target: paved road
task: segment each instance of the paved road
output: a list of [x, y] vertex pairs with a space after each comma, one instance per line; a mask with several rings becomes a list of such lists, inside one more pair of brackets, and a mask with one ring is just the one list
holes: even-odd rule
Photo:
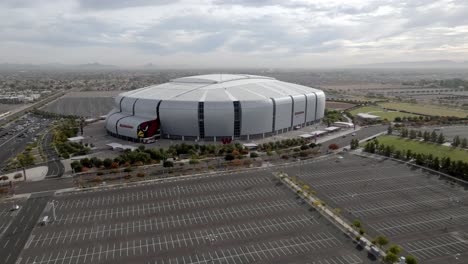
[[352, 138], [356, 138], [360, 140], [362, 140], [382, 132], [386, 131], [388, 127], [387, 125], [379, 125], [375, 126], [365, 127], [360, 130], [355, 131], [356, 135], [352, 137], [349, 133], [346, 137], [340, 137], [336, 138], [323, 142], [322, 143], [321, 152], [325, 154], [327, 150], [329, 145], [334, 143], [338, 145], [339, 147], [343, 147], [349, 145]]
[[44, 153], [49, 161], [47, 165], [48, 165], [48, 171], [46, 177], [60, 177], [63, 175], [64, 171], [64, 167], [59, 158], [55, 150], [52, 146], [52, 135], [49, 130], [44, 137], [43, 141], [41, 142]]
[[[27, 127], [23, 130], [13, 135], [3, 142], [0, 146], [1, 151], [0, 152], [0, 168], [2, 169], [6, 164], [6, 160], [14, 157], [20, 153], [25, 149], [29, 142], [32, 142], [34, 137], [35, 137], [45, 129], [50, 122], [49, 120], [40, 122], [40, 128], [33, 133], [28, 133], [27, 131], [31, 127]], [[27, 136], [21, 137], [18, 136], [24, 133]]]
[[33, 229], [39, 220], [39, 216], [43, 211], [47, 202], [50, 198], [51, 193], [46, 193], [41, 196], [31, 197], [19, 211], [16, 217], [12, 221], [12, 222], [1, 238], [0, 247], [0, 257], [1, 263], [8, 264], [14, 264], [25, 245]]

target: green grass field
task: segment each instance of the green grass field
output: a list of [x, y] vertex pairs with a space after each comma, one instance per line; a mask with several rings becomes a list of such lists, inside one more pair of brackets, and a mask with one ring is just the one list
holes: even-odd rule
[[410, 117], [417, 116], [417, 115], [399, 112], [393, 111], [386, 111], [379, 107], [371, 106], [363, 106], [365, 107], [360, 107], [355, 109], [349, 112], [353, 115], [353, 116], [359, 113], [366, 113], [378, 116], [382, 118], [383, 119], [388, 119], [386, 120], [392, 121], [397, 117], [412, 116]]
[[406, 139], [394, 136], [382, 136], [378, 138], [379, 143], [386, 145], [390, 145], [394, 146], [396, 150], [407, 151], [409, 148], [412, 152], [426, 154], [432, 154], [433, 156], [441, 158], [446, 157], [450, 157], [451, 160], [460, 160], [468, 162], [468, 151], [456, 148], [449, 147], [431, 143], [420, 142], [414, 140]]
[[452, 116], [459, 117], [463, 118], [468, 116], [468, 111], [460, 109], [452, 109], [445, 107], [441, 106], [427, 105], [420, 104], [400, 103], [380, 103], [379, 105], [383, 107], [392, 109], [408, 111], [411, 112], [421, 114], [437, 116]]

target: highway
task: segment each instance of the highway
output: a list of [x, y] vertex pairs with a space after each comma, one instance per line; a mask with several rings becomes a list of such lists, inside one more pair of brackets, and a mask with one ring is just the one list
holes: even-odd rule
[[32, 195], [30, 199], [28, 199], [22, 208], [20, 208], [18, 213], [9, 226], [1, 238], [0, 247], [0, 260], [5, 264], [14, 264], [24, 247], [34, 227], [38, 224], [39, 218], [52, 194], [52, 193], [44, 193], [40, 195]]

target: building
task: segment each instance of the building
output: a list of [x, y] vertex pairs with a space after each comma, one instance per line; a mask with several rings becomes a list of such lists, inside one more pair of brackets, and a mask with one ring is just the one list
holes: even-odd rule
[[108, 133], [114, 136], [138, 142], [157, 136], [170, 139], [216, 141], [229, 142], [234, 139], [246, 140], [266, 137], [287, 132], [298, 126], [307, 126], [318, 122], [324, 116], [325, 102], [325, 95], [323, 91], [305, 86], [284, 82], [268, 77], [249, 75], [221, 74], [211, 74], [179, 78], [163, 84], [151, 86], [123, 93], [115, 98], [115, 107], [106, 117], [106, 128]]
[[380, 120], [380, 117], [375, 115], [364, 113], [358, 113], [356, 116], [356, 117], [359, 121], [371, 123]]

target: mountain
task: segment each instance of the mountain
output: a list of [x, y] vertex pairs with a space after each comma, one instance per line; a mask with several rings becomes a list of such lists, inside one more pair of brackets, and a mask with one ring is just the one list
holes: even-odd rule
[[378, 63], [368, 64], [352, 65], [349, 67], [356, 68], [413, 68], [468, 68], [468, 61], [459, 62], [448, 60], [430, 60], [428, 61], [410, 61], [392, 62]]

